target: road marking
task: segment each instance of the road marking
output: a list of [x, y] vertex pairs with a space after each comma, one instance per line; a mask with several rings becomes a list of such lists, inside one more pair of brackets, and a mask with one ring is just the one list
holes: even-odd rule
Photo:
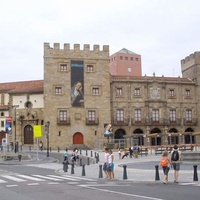
[[32, 176], [37, 177], [50, 180], [55, 181], [63, 181], [63, 180], [56, 178], [50, 177], [39, 175], [34, 175]]
[[0, 183], [7, 183], [7, 181], [0, 179]]
[[[106, 192], [110, 193], [119, 194], [124, 196], [128, 196], [140, 198], [152, 200], [165, 200], [163, 199], [158, 198], [147, 196], [145, 196], [133, 194], [124, 193], [115, 191], [108, 190], [106, 189], [94, 188], [94, 185], [79, 185], [79, 186], [95, 190]], [[107, 186], [109, 185], [105, 185], [103, 186]], [[98, 184], [97, 186], [99, 186]]]
[[10, 180], [12, 180], [18, 182], [26, 182], [26, 180], [22, 179], [9, 175], [3, 175], [1, 176]]
[[30, 180], [39, 181], [43, 181], [45, 180], [41, 179], [35, 177], [24, 175], [19, 174], [16, 176], [22, 177], [20, 178], [25, 178]]
[[39, 185], [39, 183], [30, 183], [26, 185], [32, 186]]
[[94, 181], [94, 179], [87, 178], [81, 177], [76, 177], [67, 175], [63, 175], [64, 177], [68, 177], [77, 179], [90, 181]]
[[60, 183], [54, 182], [49, 182], [48, 184], [51, 185], [58, 184]]
[[17, 185], [6, 185], [6, 187], [15, 187], [19, 185]]
[[59, 176], [51, 175], [48, 175], [48, 176], [60, 179], [62, 179], [74, 181], [81, 181], [76, 179], [75, 178], [67, 177], [65, 177], [61, 176], [63, 177]]
[[189, 185], [194, 185], [196, 183], [187, 182], [189, 183], [180, 183], [178, 184], [184, 186]]
[[69, 182], [66, 184], [73, 185], [78, 184], [80, 182]]

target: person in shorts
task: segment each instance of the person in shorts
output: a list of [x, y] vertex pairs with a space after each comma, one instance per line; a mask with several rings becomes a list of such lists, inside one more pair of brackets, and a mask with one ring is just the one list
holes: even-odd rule
[[106, 178], [109, 178], [108, 173], [108, 157], [109, 155], [108, 150], [110, 149], [106, 148], [105, 147], [104, 161], [103, 170], [106, 176]]

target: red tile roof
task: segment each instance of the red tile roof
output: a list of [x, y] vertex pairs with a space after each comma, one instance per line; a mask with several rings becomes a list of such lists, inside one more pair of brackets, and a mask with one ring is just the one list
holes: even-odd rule
[[31, 93], [43, 93], [44, 87], [44, 81], [42, 80], [35, 80], [31, 81], [28, 81], [14, 82], [0, 83], [0, 93]]

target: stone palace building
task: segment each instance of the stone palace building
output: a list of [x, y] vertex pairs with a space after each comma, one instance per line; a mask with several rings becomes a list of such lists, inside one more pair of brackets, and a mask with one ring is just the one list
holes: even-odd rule
[[[71, 48], [69, 44], [64, 44], [62, 49], [59, 43], [54, 43], [53, 48], [48, 43], [44, 43], [44, 80], [27, 81], [4, 83], [0, 83], [0, 144], [3, 138], [6, 138], [9, 145], [17, 141], [19, 145], [26, 146], [33, 146], [37, 143], [34, 137], [34, 125], [42, 125], [43, 135], [38, 139], [45, 144], [48, 139], [49, 145], [52, 149], [60, 149], [71, 148], [75, 146], [82, 148], [102, 148], [105, 143], [114, 143], [116, 147], [123, 146], [126, 140], [125, 147], [136, 143], [142, 146], [154, 146], [180, 144], [199, 144], [200, 119], [200, 52], [196, 52], [181, 60], [182, 77], [157, 77], [153, 71], [151, 76], [142, 76], [142, 60], [140, 55], [126, 49], [125, 48], [113, 55], [109, 55], [109, 46], [105, 45], [101, 49], [99, 45], [94, 45], [92, 49], [88, 44], [83, 45], [83, 50], [78, 43]], [[106, 128], [111, 125], [110, 134], [106, 136]]]

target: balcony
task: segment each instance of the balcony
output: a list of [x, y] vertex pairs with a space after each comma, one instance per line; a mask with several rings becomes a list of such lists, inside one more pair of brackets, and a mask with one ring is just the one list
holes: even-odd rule
[[129, 118], [127, 118], [125, 119], [120, 120], [116, 119], [112, 120], [112, 125], [122, 126], [126, 126], [129, 125]]
[[62, 120], [59, 118], [57, 118], [57, 125], [65, 125], [63, 126], [71, 125], [70, 118], [65, 118], [67, 119]]
[[85, 121], [86, 121], [86, 125], [99, 125], [99, 118], [91, 119], [86, 118]]
[[183, 119], [183, 124], [187, 126], [197, 125], [197, 123], [198, 119], [196, 118], [192, 118], [191, 120], [185, 119]]

